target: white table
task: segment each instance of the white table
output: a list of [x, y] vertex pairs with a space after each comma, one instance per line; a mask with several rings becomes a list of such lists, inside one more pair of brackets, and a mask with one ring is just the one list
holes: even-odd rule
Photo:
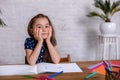
[[[102, 54], [102, 60], [109, 60], [114, 58], [112, 57], [116, 57], [113, 59], [119, 59], [118, 46], [118, 37], [120, 36], [116, 35], [98, 35], [98, 48], [97, 57], [98, 59], [98, 54]], [[111, 56], [111, 54], [114, 54], [116, 56]]]

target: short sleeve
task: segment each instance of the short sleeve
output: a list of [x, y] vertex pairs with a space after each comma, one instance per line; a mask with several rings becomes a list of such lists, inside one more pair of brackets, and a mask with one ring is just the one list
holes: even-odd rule
[[30, 49], [33, 50], [35, 46], [35, 40], [34, 40], [31, 38], [26, 38], [24, 45], [25, 50], [26, 49]]

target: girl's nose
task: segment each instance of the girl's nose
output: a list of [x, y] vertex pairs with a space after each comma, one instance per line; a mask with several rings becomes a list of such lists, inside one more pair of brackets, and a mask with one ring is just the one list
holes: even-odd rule
[[43, 27], [43, 31], [46, 31], [45, 27], [44, 29]]

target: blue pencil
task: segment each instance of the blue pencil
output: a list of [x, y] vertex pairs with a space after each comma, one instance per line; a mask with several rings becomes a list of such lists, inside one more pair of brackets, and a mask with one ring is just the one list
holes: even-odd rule
[[50, 75], [49, 77], [48, 75], [48, 78], [52, 78], [58, 75], [63, 73], [63, 71], [62, 71], [55, 73]]

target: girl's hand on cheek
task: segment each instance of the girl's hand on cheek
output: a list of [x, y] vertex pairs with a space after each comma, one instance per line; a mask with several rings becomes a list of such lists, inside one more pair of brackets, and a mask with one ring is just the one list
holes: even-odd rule
[[48, 36], [46, 40], [46, 41], [50, 41], [50, 39], [52, 35], [52, 30], [51, 25], [48, 32]]
[[42, 32], [42, 29], [39, 29], [35, 28], [34, 33], [34, 37], [38, 42], [43, 41], [42, 34], [41, 36]]
[[37, 41], [43, 41], [42, 33], [42, 29], [39, 29], [38, 32], [39, 40]]

